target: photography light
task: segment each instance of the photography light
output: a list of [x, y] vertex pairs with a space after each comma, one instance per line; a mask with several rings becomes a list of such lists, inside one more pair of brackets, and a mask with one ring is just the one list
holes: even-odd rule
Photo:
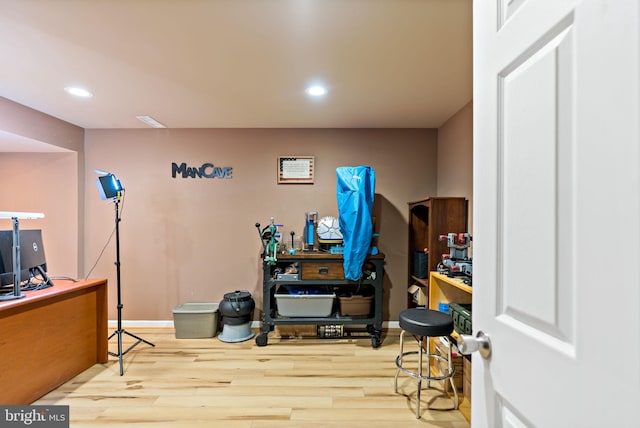
[[[124, 375], [123, 362], [123, 356], [140, 343], [143, 342], [153, 347], [156, 345], [128, 332], [122, 328], [122, 313], [123, 305], [121, 299], [121, 275], [119, 227], [120, 219], [119, 205], [121, 201], [120, 194], [124, 189], [119, 181], [114, 174], [98, 169], [93, 171], [100, 176], [96, 182], [98, 189], [103, 200], [110, 199], [114, 202], [115, 212], [116, 259], [117, 307], [117, 330], [112, 333], [107, 339], [110, 340], [117, 335], [118, 353], [108, 351], [109, 355], [118, 357], [120, 366], [120, 375]], [[123, 346], [122, 336], [127, 335], [137, 340], [124, 351]]]
[[121, 191], [124, 190], [119, 180], [115, 176], [114, 174], [108, 173], [106, 175], [102, 175], [96, 180], [96, 184], [100, 193], [101, 199], [103, 200], [116, 198]]

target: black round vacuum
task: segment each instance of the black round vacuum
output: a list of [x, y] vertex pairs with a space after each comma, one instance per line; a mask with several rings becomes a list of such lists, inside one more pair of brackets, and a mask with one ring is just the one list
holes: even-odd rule
[[255, 302], [248, 291], [243, 291], [237, 290], [230, 293], [226, 293], [219, 305], [219, 311], [223, 328], [221, 334], [217, 337], [224, 342], [239, 342], [251, 339], [255, 334], [251, 329], [251, 323], [253, 319], [253, 312], [255, 308]]

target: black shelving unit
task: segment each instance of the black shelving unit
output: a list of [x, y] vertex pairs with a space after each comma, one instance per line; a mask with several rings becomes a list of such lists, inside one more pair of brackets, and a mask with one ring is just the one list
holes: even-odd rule
[[[263, 289], [262, 322], [261, 331], [256, 337], [255, 341], [258, 346], [266, 346], [268, 342], [268, 333], [274, 329], [275, 325], [365, 325], [371, 337], [372, 348], [378, 348], [381, 344], [384, 261], [384, 254], [366, 257], [365, 266], [369, 263], [375, 272], [375, 278], [365, 279], [358, 282], [344, 279], [342, 255], [317, 252], [311, 252], [292, 255], [279, 255], [276, 264], [263, 262]], [[327, 286], [339, 293], [343, 291], [352, 291], [358, 289], [370, 289], [373, 293], [372, 313], [360, 316], [344, 316], [340, 314], [337, 298], [332, 309], [331, 315], [326, 317], [288, 317], [279, 315], [275, 296], [277, 289], [282, 286], [308, 287]], [[298, 273], [298, 280], [284, 279], [277, 279], [277, 269], [284, 271], [285, 267], [297, 263]]]

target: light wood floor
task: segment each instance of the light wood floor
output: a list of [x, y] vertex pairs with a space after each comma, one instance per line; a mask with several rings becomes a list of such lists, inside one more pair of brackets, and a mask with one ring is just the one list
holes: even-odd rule
[[[112, 356], [108, 363], [94, 366], [34, 403], [38, 405], [57, 404], [70, 405], [70, 427], [126, 426], [145, 427], [222, 427], [263, 428], [272, 427], [339, 428], [414, 426], [452, 428], [466, 428], [470, 425], [459, 411], [423, 410], [421, 419], [415, 419], [415, 380], [401, 375], [398, 388], [408, 396], [393, 393], [394, 362], [398, 349], [398, 332], [384, 333], [382, 347], [373, 349], [368, 335], [336, 339], [300, 338], [278, 338], [271, 332], [268, 346], [258, 348], [253, 340], [237, 343], [226, 343], [216, 339], [175, 339], [173, 328], [134, 328], [126, 330], [153, 343], [155, 348], [141, 343], [124, 356], [124, 376], [120, 376], [118, 359]], [[423, 389], [422, 402], [430, 401], [433, 408], [447, 408], [453, 402], [436, 391]], [[115, 338], [110, 343], [110, 351], [117, 352]]]

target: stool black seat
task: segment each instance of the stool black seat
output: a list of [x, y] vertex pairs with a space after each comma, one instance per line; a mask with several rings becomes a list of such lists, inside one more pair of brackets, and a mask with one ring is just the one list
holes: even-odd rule
[[[416, 418], [420, 418], [420, 398], [423, 380], [427, 381], [427, 387], [430, 387], [430, 381], [449, 380], [454, 394], [454, 409], [458, 409], [458, 397], [453, 378], [454, 372], [452, 357], [452, 344], [456, 342], [451, 336], [454, 329], [454, 322], [452, 317], [445, 313], [425, 308], [409, 308], [401, 312], [399, 316], [399, 325], [401, 329], [400, 338], [400, 352], [395, 361], [397, 367], [394, 384], [394, 389], [397, 394], [397, 382], [399, 373], [402, 372], [418, 380], [416, 399]], [[442, 337], [447, 345], [447, 357], [432, 353], [430, 339], [437, 337]], [[404, 336], [405, 332], [417, 338], [418, 350], [404, 352]], [[415, 371], [409, 369], [404, 366], [406, 356], [414, 354], [418, 354], [418, 365]], [[446, 363], [446, 369], [444, 373], [433, 373], [430, 361], [437, 361]], [[426, 373], [423, 373], [423, 355], [426, 355]]]
[[454, 322], [452, 317], [442, 312], [421, 308], [411, 308], [401, 312], [399, 318], [399, 324], [400, 328], [411, 334], [416, 336], [429, 337], [448, 336], [454, 331]]

